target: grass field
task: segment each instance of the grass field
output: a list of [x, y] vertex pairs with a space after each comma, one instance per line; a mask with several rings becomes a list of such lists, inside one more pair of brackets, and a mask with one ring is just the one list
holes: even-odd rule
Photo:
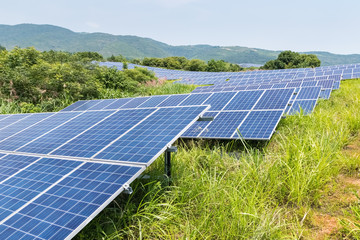
[[[360, 180], [358, 186], [353, 186], [352, 192], [346, 192], [345, 184], [339, 184], [340, 177], [358, 179], [360, 163], [358, 152], [348, 154], [345, 147], [357, 140], [360, 127], [360, 80], [355, 80], [342, 81], [341, 89], [333, 92], [330, 100], [320, 100], [314, 113], [308, 116], [299, 115], [287, 117], [281, 121], [276, 133], [270, 142], [261, 145], [236, 141], [229, 142], [207, 141], [178, 141], [179, 150], [173, 159], [172, 183], [169, 187], [164, 171], [163, 159], [158, 159], [147, 171], [144, 177], [135, 181], [132, 185], [135, 192], [131, 195], [122, 194], [85, 228], [77, 235], [76, 239], [297, 239], [301, 238], [308, 239], [330, 238], [341, 239], [360, 239], [360, 201], [356, 196], [356, 191], [360, 194]], [[318, 230], [328, 223], [326, 217], [322, 225], [321, 221], [323, 214], [337, 225], [324, 234]], [[353, 200], [344, 203], [330, 197], [335, 193], [348, 196]]]

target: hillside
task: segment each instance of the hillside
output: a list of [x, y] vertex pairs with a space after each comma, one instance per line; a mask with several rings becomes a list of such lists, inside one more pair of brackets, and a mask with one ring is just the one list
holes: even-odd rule
[[[93, 51], [98, 52], [106, 57], [120, 54], [128, 58], [158, 57], [179, 56], [183, 56], [191, 59], [196, 58], [201, 59], [206, 61], [212, 59], [223, 60], [234, 63], [244, 63], [263, 64], [267, 61], [276, 58], [280, 51], [276, 51], [236, 46], [227, 47], [223, 46], [200, 45], [178, 46], [172, 46], [152, 39], [133, 36], [118, 36], [102, 33], [79, 33], [60, 27], [49, 25], [21, 24], [13, 26], [5, 25], [0, 25], [0, 45], [12, 50], [15, 46], [26, 47], [34, 46], [36, 49], [44, 51], [49, 50], [59, 50], [71, 52], [82, 51]], [[360, 54], [344, 55], [333, 54], [328, 52], [310, 52], [317, 55], [322, 62], [322, 66], [331, 65], [355, 63], [360, 63]]]

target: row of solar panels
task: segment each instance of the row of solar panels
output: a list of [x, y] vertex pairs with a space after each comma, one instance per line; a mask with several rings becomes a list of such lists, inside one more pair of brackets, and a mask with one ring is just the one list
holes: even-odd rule
[[85, 111], [31, 114], [0, 115], [0, 239], [71, 239], [77, 233], [135, 179], [189, 127], [207, 110], [210, 106], [188, 106], [178, 107], [115, 110]]
[[[284, 80], [304, 78], [310, 78], [310, 80], [314, 80], [317, 78], [337, 75], [342, 76], [342, 79], [351, 79], [360, 77], [360, 64], [353, 64], [337, 66], [312, 68], [292, 69], [274, 70], [258, 71], [236, 72], [198, 72], [174, 70], [143, 66], [132, 64], [128, 64], [128, 68], [143, 67], [155, 72], [158, 77], [165, 77], [168, 79], [182, 79], [176, 83], [178, 83], [203, 85], [201, 84], [222, 84], [228, 79], [231, 81], [240, 81], [244, 82], [252, 80], [254, 82], [262, 81], [263, 82], [274, 80]], [[114, 62], [101, 62], [99, 65], [111, 67], [116, 67], [120, 70], [122, 70], [123, 64]]]
[[[203, 105], [211, 105], [205, 115], [214, 117], [213, 122], [196, 122], [181, 136], [184, 138], [207, 138], [230, 139], [238, 139], [239, 137], [237, 130], [239, 128], [241, 136], [245, 139], [260, 140], [267, 140], [271, 138], [279, 121], [284, 113], [294, 114], [298, 112], [300, 108], [306, 108], [307, 112], [311, 112], [315, 106], [317, 100], [322, 91], [321, 87], [306, 87], [302, 88], [274, 89], [207, 93], [199, 93], [172, 95], [164, 95], [145, 97], [115, 99], [99, 100], [79, 101], [61, 111], [85, 111], [116, 109], [125, 109], [155, 107]], [[312, 100], [310, 106], [308, 100]], [[291, 101], [292, 105], [288, 106]], [[295, 91], [298, 94], [294, 95]]]

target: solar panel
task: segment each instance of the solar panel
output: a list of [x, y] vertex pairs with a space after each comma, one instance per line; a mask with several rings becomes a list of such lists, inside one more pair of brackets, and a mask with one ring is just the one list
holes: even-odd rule
[[25, 130], [35, 124], [41, 123], [41, 122], [54, 115], [56, 114], [54, 113], [40, 113], [38, 114], [29, 114], [29, 116], [18, 121], [14, 123], [2, 128], [0, 131], [0, 142], [10, 137], [15, 134]]
[[69, 121], [63, 125], [49, 132], [43, 136], [27, 143], [21, 147], [16, 151], [24, 152], [44, 154], [48, 154], [49, 153], [73, 138], [79, 134], [93, 126], [100, 121], [112, 114], [114, 114], [114, 111], [96, 111], [92, 112], [86, 112], [80, 115], [76, 118]]
[[297, 95], [296, 99], [300, 99], [304, 100], [309, 99], [318, 99], [319, 95], [321, 91], [321, 87], [304, 87], [306, 88], [301, 88], [299, 93]]
[[236, 130], [240, 125], [248, 114], [250, 112], [246, 111], [233, 111], [231, 112], [220, 112], [216, 117], [216, 121], [215, 119], [212, 123], [211, 121], [208, 126], [202, 132], [199, 137], [204, 138], [218, 138], [222, 139], [231, 138]]
[[[32, 126], [26, 129], [18, 129], [19, 132], [2, 140], [0, 143], [0, 149], [3, 150], [13, 151], [27, 143], [31, 141], [57, 127], [72, 119], [73, 118], [78, 116], [81, 112], [59, 112], [43, 120], [38, 122]], [[0, 135], [3, 136], [3, 130], [5, 130], [4, 136], [7, 136], [6, 132], [7, 128], [1, 130]], [[26, 118], [25, 121], [28, 121], [28, 118]]]
[[255, 110], [276, 109], [285, 109], [287, 104], [288, 104], [289, 100], [293, 94], [294, 93], [294, 89], [290, 88], [291, 89], [281, 89], [273, 90], [275, 89], [270, 90], [266, 90], [265, 92], [254, 108]]
[[[8, 154], [0, 151], [0, 190], [1, 194], [0, 205], [0, 239], [60, 239], [71, 238], [78, 232], [134, 180], [144, 171], [145, 167], [153, 161], [210, 107], [204, 106], [189, 106], [183, 107], [138, 109], [111, 111], [65, 112], [49, 115], [43, 114], [38, 123], [27, 125], [21, 125], [25, 128], [20, 131], [22, 139], [14, 144], [25, 142], [25, 146], [17, 150], [19, 154]], [[90, 132], [94, 138], [88, 138], [80, 148], [85, 145], [92, 145], [98, 133], [112, 137], [102, 149], [96, 151], [97, 160], [84, 157], [75, 159], [66, 154], [66, 159], [54, 155], [55, 151], [48, 153], [51, 148], [61, 149], [68, 144]], [[111, 158], [112, 162], [106, 162], [107, 156], [103, 161], [99, 159], [102, 153], [119, 156], [123, 153], [124, 159]], [[27, 118], [41, 115], [31, 114]], [[35, 134], [31, 138], [25, 134]], [[126, 143], [122, 149], [120, 142]], [[127, 161], [127, 165], [119, 163]], [[57, 145], [66, 142], [61, 147]], [[117, 131], [115, 137], [113, 131]], [[30, 156], [27, 152], [32, 152]]]
[[222, 110], [227, 103], [235, 96], [236, 92], [225, 92], [223, 93], [214, 93], [209, 97], [207, 101], [204, 102], [205, 105], [211, 105], [210, 111], [215, 111]]
[[132, 99], [128, 102], [120, 107], [121, 108], [135, 108], [137, 107], [149, 99], [149, 97], [140, 97], [138, 98], [134, 98]]
[[29, 116], [29, 114], [16, 114], [12, 115], [9, 115], [5, 118], [1, 120], [0, 121], [0, 129], [4, 128], [16, 122]]
[[252, 111], [247, 117], [241, 125], [239, 129], [240, 136], [245, 139], [262, 140], [266, 139], [270, 139], [275, 130], [275, 128], [280, 120], [282, 115], [284, 111]]
[[320, 98], [325, 99], [329, 99], [332, 91], [332, 89], [323, 89], [320, 93]]
[[173, 106], [177, 106], [179, 104], [188, 97], [187, 93], [186, 95], [172, 95], [169, 97], [164, 101], [160, 104], [157, 106], [160, 107]]
[[290, 110], [289, 109], [289, 114], [292, 115], [297, 114], [301, 112], [305, 115], [312, 113], [314, 108], [316, 105], [316, 100], [312, 99], [314, 100], [298, 100], [294, 101]]
[[242, 92], [238, 92], [234, 98], [231, 101], [224, 109], [225, 110], [251, 110], [257, 102], [264, 92], [265, 91], [240, 91]]
[[174, 141], [190, 126], [194, 123], [193, 119], [202, 111], [206, 109], [203, 105], [198, 107], [186, 107], [166, 108], [162, 108], [155, 112], [141, 123], [133, 128], [121, 137], [122, 138], [117, 139], [91, 158], [129, 162], [139, 162], [149, 164], [154, 160], [153, 157], [164, 151], [168, 143]]
[[56, 149], [51, 154], [64, 156], [83, 157], [88, 158], [92, 156], [109, 144], [114, 140], [139, 123], [148, 116], [153, 113], [157, 109], [142, 109], [140, 110], [133, 109], [129, 110], [122, 110], [112, 115], [104, 121], [90, 128], [86, 131], [80, 135]]
[[[0, 239], [60, 239], [71, 238], [124, 189], [124, 185], [134, 180], [144, 169], [144, 167], [128, 166], [86, 162], [70, 160], [46, 158], [38, 158], [25, 168], [0, 183], [0, 189], [2, 197], [0, 201]], [[28, 161], [29, 156], [8, 155], [14, 159]]]

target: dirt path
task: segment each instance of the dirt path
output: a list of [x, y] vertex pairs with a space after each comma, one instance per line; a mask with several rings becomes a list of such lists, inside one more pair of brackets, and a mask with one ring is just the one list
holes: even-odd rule
[[[350, 205], [358, 201], [354, 193], [360, 194], [360, 169], [356, 169], [350, 174], [341, 174], [331, 183], [327, 185], [323, 192], [320, 202], [320, 207], [314, 209], [311, 215], [309, 227], [305, 238], [321, 240], [324, 239], [344, 239], [340, 232], [342, 226], [339, 224], [340, 219], [348, 218], [350, 217], [345, 215], [345, 212], [349, 210]], [[347, 146], [343, 151], [345, 158], [359, 159], [358, 167], [360, 164], [360, 135], [356, 140]]]

